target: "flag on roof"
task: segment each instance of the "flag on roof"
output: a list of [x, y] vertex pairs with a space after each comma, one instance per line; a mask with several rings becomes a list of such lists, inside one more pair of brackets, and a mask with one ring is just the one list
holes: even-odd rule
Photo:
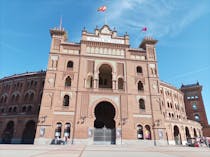
[[103, 12], [106, 11], [107, 7], [106, 6], [102, 6], [98, 8], [97, 11]]
[[141, 31], [146, 32], [147, 31], [147, 27], [143, 27]]

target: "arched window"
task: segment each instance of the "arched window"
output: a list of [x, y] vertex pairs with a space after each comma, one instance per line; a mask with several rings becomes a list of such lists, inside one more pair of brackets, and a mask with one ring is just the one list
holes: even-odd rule
[[111, 66], [107, 64], [104, 64], [100, 66], [99, 71], [99, 88], [111, 88], [112, 90], [112, 68]]
[[31, 93], [30, 98], [30, 102], [32, 102], [34, 98], [34, 93]]
[[197, 114], [195, 114], [194, 117], [196, 121], [200, 121], [200, 116]]
[[119, 78], [118, 81], [118, 89], [122, 89], [120, 90], [124, 89], [124, 80], [121, 78]]
[[27, 102], [28, 100], [29, 94], [27, 92], [24, 98], [24, 101]]
[[20, 98], [19, 94], [17, 95], [16, 96], [15, 100], [17, 104], [19, 101], [19, 96]]
[[65, 95], [63, 101], [63, 106], [69, 106], [69, 96], [67, 95]]
[[195, 101], [192, 105], [193, 110], [197, 110], [197, 105]]
[[142, 67], [141, 66], [137, 66], [136, 69], [137, 74], [138, 74], [142, 73]]
[[32, 106], [28, 106], [27, 108], [27, 112], [31, 112], [32, 110]]
[[174, 129], [174, 137], [175, 143], [176, 145], [180, 145], [182, 143], [181, 138], [181, 136], [178, 126], [175, 125], [173, 131]]
[[72, 61], [68, 61], [67, 66], [67, 68], [73, 68], [73, 62]]
[[9, 112], [12, 112], [12, 107], [9, 107]]
[[138, 83], [138, 91], [143, 91], [144, 89], [143, 84], [140, 80]]
[[17, 107], [14, 107], [13, 110], [13, 112], [17, 112]]
[[12, 95], [11, 102], [13, 103], [15, 100], [15, 95]]
[[4, 99], [4, 103], [8, 102], [7, 101], [7, 96], [5, 96]]
[[193, 130], [194, 133], [194, 137], [197, 137], [197, 133], [195, 127]]
[[70, 76], [68, 76], [65, 81], [65, 87], [71, 87], [71, 80]]
[[93, 76], [88, 76], [87, 81], [87, 88], [93, 88]]
[[14, 128], [14, 122], [13, 121], [9, 121], [7, 124], [7, 125], [3, 132], [2, 139], [2, 143], [6, 144], [10, 144], [11, 143], [13, 138], [14, 130], [15, 126]]
[[190, 140], [191, 137], [188, 127], [185, 127], [185, 134], [188, 142], [189, 139]]
[[141, 139], [140, 140], [144, 139], [143, 129], [142, 125], [138, 124], [137, 127], [137, 139]]
[[0, 103], [3, 103], [4, 97], [2, 96], [0, 100]]
[[55, 138], [61, 138], [62, 122], [61, 124], [61, 122], [57, 122], [55, 132]]
[[22, 112], [26, 112], [26, 107], [24, 105], [22, 108]]
[[143, 99], [139, 99], [139, 107], [141, 110], [145, 110], [145, 103]]
[[144, 139], [151, 140], [151, 130], [149, 125], [146, 125], [145, 128], [146, 128], [144, 136], [146, 138]]
[[70, 138], [70, 130], [71, 132], [70, 127], [71, 127], [70, 123], [66, 123], [65, 125], [64, 132], [64, 137], [66, 138]]

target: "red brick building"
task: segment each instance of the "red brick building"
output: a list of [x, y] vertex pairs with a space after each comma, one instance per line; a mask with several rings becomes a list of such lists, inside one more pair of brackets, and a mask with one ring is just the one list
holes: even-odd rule
[[185, 144], [188, 138], [202, 136], [202, 125], [193, 119], [189, 120], [186, 113], [186, 106], [184, 103], [184, 93], [178, 89], [164, 82], [159, 80], [158, 66], [155, 46], [158, 41], [150, 37], [145, 37], [137, 49], [130, 47], [128, 34], [121, 36], [118, 35], [116, 30], [112, 30], [109, 26], [105, 25], [101, 28], [96, 28], [93, 33], [83, 29], [80, 43], [71, 42], [67, 40], [67, 32], [63, 29], [59, 28], [51, 29], [50, 32], [52, 40], [46, 73], [42, 72], [26, 73], [3, 78], [0, 81], [0, 143], [33, 143], [35, 138], [35, 144], [50, 144], [53, 139], [65, 139], [69, 143], [73, 143], [98, 144], [102, 143], [117, 144], [127, 143], [160, 144]]
[[0, 143], [7, 143], [5, 144], [14, 143], [22, 143], [26, 144], [33, 143], [36, 131], [36, 127], [39, 113], [44, 83], [45, 78], [45, 74], [44, 70], [39, 72], [32, 72], [15, 75], [7, 77], [0, 79]]
[[126, 143], [185, 144], [188, 137], [193, 137], [202, 136], [201, 126], [197, 121], [188, 120], [186, 115], [183, 94], [180, 90], [159, 80], [158, 65], [155, 45], [158, 41], [150, 37], [146, 37], [140, 43], [138, 48], [133, 48], [130, 46], [129, 35], [118, 36], [116, 29], [112, 30], [109, 26], [105, 25], [102, 28], [96, 28], [92, 33], [82, 29], [81, 39], [79, 43], [68, 41], [67, 36], [67, 32], [62, 28], [56, 28], [49, 30], [52, 38], [43, 94], [39, 118], [42, 123], [38, 124], [37, 129], [35, 143], [40, 144], [49, 144], [54, 138], [59, 139], [66, 139], [68, 143], [80, 143], [93, 144], [97, 143], [116, 144]]
[[207, 117], [206, 114], [205, 107], [202, 96], [202, 86], [197, 82], [196, 84], [184, 85], [181, 86], [181, 90], [184, 94], [184, 98], [186, 111], [188, 119], [194, 120], [198, 122], [202, 125], [203, 129], [203, 132], [204, 136], [209, 136], [210, 138], [210, 126], [208, 123]]

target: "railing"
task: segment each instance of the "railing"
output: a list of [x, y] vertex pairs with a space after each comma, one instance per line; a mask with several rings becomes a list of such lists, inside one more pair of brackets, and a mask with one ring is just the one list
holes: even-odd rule
[[116, 129], [101, 128], [99, 129], [95, 128], [94, 131], [94, 143], [107, 144], [115, 144], [116, 142]]

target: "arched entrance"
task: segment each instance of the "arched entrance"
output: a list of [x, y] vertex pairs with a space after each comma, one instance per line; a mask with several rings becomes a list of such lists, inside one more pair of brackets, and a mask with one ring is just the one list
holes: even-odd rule
[[197, 133], [195, 128], [193, 129], [194, 133], [194, 137], [197, 137]]
[[112, 70], [111, 66], [107, 64], [104, 64], [100, 66], [99, 71], [99, 88], [111, 88], [112, 90]]
[[109, 102], [105, 101], [103, 101], [96, 105], [94, 112], [95, 114], [94, 129], [94, 142], [101, 143], [106, 143], [115, 144], [116, 142], [116, 137], [115, 122], [114, 118], [116, 113], [114, 106]]
[[180, 145], [181, 143], [181, 136], [179, 130], [179, 129], [175, 124], [174, 129], [174, 137], [175, 143], [176, 145]]
[[14, 132], [14, 122], [13, 121], [9, 121], [7, 124], [7, 125], [2, 135], [2, 143], [5, 144], [11, 144]]
[[186, 140], [189, 142], [191, 142], [191, 137], [188, 127], [185, 127]]
[[21, 143], [24, 144], [33, 144], [34, 142], [35, 135], [36, 131], [35, 122], [32, 120], [31, 120], [27, 122], [24, 129], [22, 136], [22, 138]]

